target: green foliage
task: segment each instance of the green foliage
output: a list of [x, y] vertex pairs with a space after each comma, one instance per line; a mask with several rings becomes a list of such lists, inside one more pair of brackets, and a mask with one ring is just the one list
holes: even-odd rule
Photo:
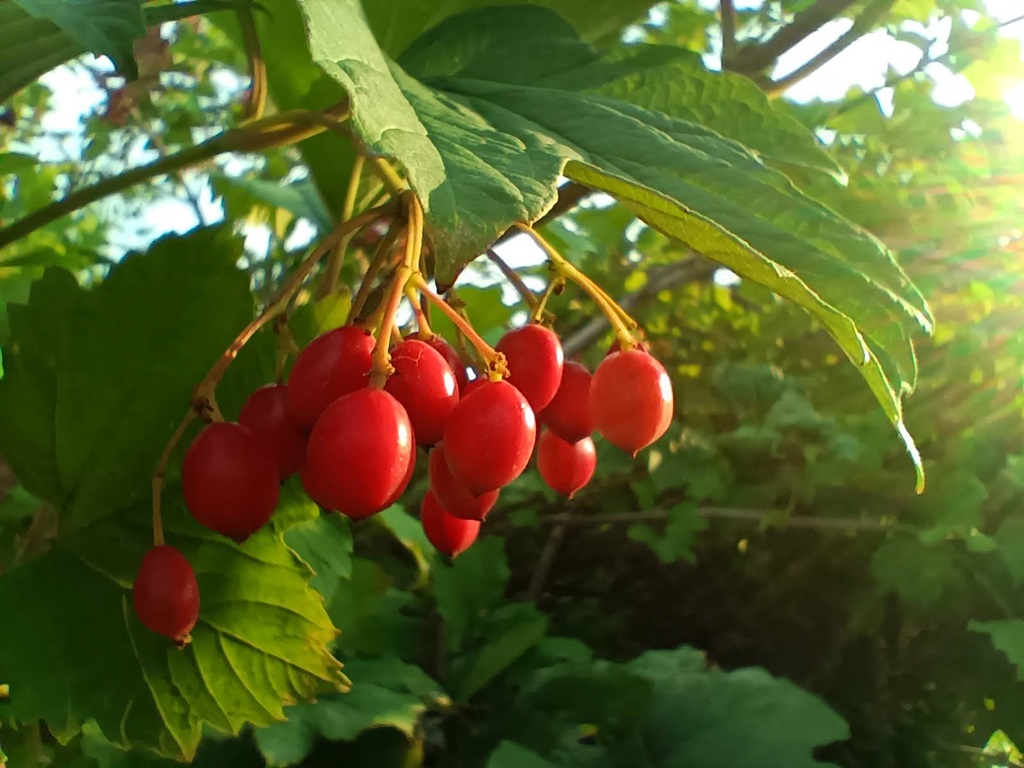
[[[81, 291], [68, 271], [50, 270], [36, 286], [28, 305], [10, 307], [12, 342], [4, 349], [5, 377], [0, 383], [0, 448], [28, 490], [60, 508], [63, 530], [70, 531], [142, 499], [149, 491], [148, 477], [175, 422], [181, 418], [193, 388], [252, 314], [252, 301], [244, 274], [235, 267], [241, 243], [224, 230], [210, 229], [185, 237], [165, 237], [146, 254], [129, 255], [95, 290]], [[125, 323], [124, 317], [137, 317], [137, 322]]]
[[408, 739], [414, 736], [418, 722], [430, 704], [443, 702], [444, 696], [436, 684], [420, 668], [392, 659], [354, 660], [348, 663], [346, 672], [356, 683], [350, 693], [291, 708], [287, 711], [288, 721], [256, 732], [256, 741], [269, 766], [286, 766], [300, 764], [311, 751], [315, 738], [320, 737], [335, 741], [351, 741], [368, 729], [391, 728], [403, 732]]
[[[447, 0], [263, 0], [252, 7], [270, 94], [268, 114], [325, 108], [351, 97], [352, 121], [292, 145], [221, 157], [33, 230], [0, 253], [0, 685], [0, 738], [11, 768], [168, 768], [189, 757], [199, 766], [329, 765], [716, 768], [736, 765], [940, 768], [1019, 763], [1024, 707], [1021, 624], [1024, 478], [1021, 377], [1020, 127], [999, 99], [1020, 72], [1019, 46], [978, 3], [897, 2], [883, 21], [889, 34], [924, 52], [917, 71], [890, 74], [884, 93], [853, 89], [838, 102], [797, 104], [764, 95], [779, 61], [747, 68], [743, 60], [817, 3], [800, 0], [737, 9], [733, 72], [714, 71], [721, 33], [714, 8], [644, 2]], [[617, 199], [593, 198], [544, 226], [543, 235], [632, 313], [676, 384], [676, 419], [663, 439], [635, 459], [600, 441], [596, 479], [569, 503], [546, 490], [533, 469], [503, 493], [477, 545], [450, 563], [429, 544], [414, 513], [426, 484], [422, 460], [406, 499], [364, 524], [319, 514], [293, 477], [269, 526], [240, 548], [197, 528], [183, 509], [177, 486], [182, 445], [172, 454], [164, 508], [169, 542], [185, 550], [199, 574], [204, 609], [191, 646], [179, 653], [141, 627], [131, 608], [131, 578], [150, 541], [149, 476], [196, 383], [304, 256], [302, 219], [322, 235], [337, 222], [356, 151], [393, 158], [428, 208], [428, 269], [436, 264], [441, 287], [459, 275], [458, 297], [477, 330], [493, 345], [523, 309], [474, 258], [517, 219], [535, 220], [554, 203], [560, 176]], [[219, 0], [167, 4], [0, 2], [0, 93], [5, 103], [0, 153], [0, 215], [5, 226], [129, 166], [181, 150], [242, 118], [247, 59], [235, 10]], [[33, 78], [90, 50], [133, 72], [133, 43], [147, 25], [223, 10], [162, 29], [171, 51], [139, 50], [143, 79], [126, 85], [86, 57], [64, 71], [97, 83], [107, 99], [76, 133], [56, 134], [48, 119], [65, 101]], [[337, 292], [320, 299], [318, 271], [296, 297], [287, 326], [299, 346], [344, 321], [378, 233], [363, 232], [350, 243]], [[283, 340], [266, 327], [238, 355], [216, 393], [225, 418], [234, 418], [249, 391], [275, 378]], [[595, 307], [570, 286], [547, 301], [570, 354], [595, 367], [611, 339]], [[205, 210], [207, 196], [223, 206], [225, 224], [155, 242], [131, 230], [138, 215], [171, 198]], [[930, 475], [929, 492], [917, 498], [859, 373], [904, 437], [912, 426]], [[954, 108], [931, 97], [943, 67], [971, 81], [976, 97]], [[369, 163], [356, 188], [359, 209], [390, 192]], [[433, 328], [455, 343], [455, 327], [434, 312]], [[723, 280], [701, 255], [736, 272], [739, 283]], [[550, 275], [544, 267], [524, 267], [531, 286]], [[933, 321], [936, 337], [910, 345]]]
[[96, 54], [109, 56], [117, 68], [130, 78], [137, 76], [138, 72], [132, 49], [132, 42], [146, 32], [141, 0], [87, 0], [83, 2], [69, 3], [52, 0], [15, 0], [29, 15], [37, 19], [46, 19], [53, 23], [83, 49]]
[[[317, 594], [307, 587], [308, 573], [297, 563], [276, 533], [258, 533], [242, 549], [204, 531], [193, 522], [178, 499], [167, 522], [169, 542], [181, 549], [195, 568], [202, 593], [202, 618], [187, 649], [181, 652], [141, 626], [131, 607], [130, 587], [138, 564], [150, 543], [146, 504], [77, 531], [52, 550], [17, 569], [0, 581], [0, 601], [11, 620], [0, 641], [4, 663], [2, 674], [11, 689], [11, 698], [0, 702], [0, 714], [26, 721], [41, 719], [64, 741], [74, 735], [86, 718], [95, 719], [105, 735], [121, 747], [149, 748], [170, 757], [189, 759], [195, 754], [204, 722], [231, 734], [250, 722], [267, 725], [284, 717], [282, 705], [311, 697], [321, 690], [337, 689], [346, 682], [338, 663], [325, 649], [335, 634]], [[83, 637], [87, 637], [91, 652], [83, 657], [79, 652]]]

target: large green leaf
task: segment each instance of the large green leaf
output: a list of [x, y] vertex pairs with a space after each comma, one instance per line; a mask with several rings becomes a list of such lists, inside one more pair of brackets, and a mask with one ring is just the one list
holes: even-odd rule
[[74, 3], [63, 0], [13, 0], [33, 17], [51, 21], [86, 51], [99, 55], [106, 55], [111, 59], [119, 71], [131, 78], [137, 77], [138, 72], [133, 53], [133, 42], [146, 32], [141, 0], [78, 0]]
[[[766, 159], [814, 168], [841, 177], [842, 170], [801, 122], [771, 102], [759, 87], [745, 77], [727, 72], [710, 72], [703, 65], [699, 55], [673, 46], [652, 45], [641, 48], [638, 56], [627, 48], [623, 55], [624, 69], [621, 75], [601, 85], [594, 92], [711, 128], [726, 137], [738, 141]], [[646, 61], [640, 67], [634, 57]]]
[[4, 353], [6, 372], [0, 383], [0, 451], [29, 490], [59, 507], [64, 532], [125, 507], [148, 494], [149, 477], [166, 441], [189, 406], [190, 392], [252, 315], [253, 306], [246, 275], [236, 267], [242, 243], [225, 229], [212, 229], [160, 239], [147, 253], [127, 256], [97, 288], [80, 292], [69, 274], [51, 269], [33, 291], [28, 306], [11, 306], [12, 339]]
[[4, 100], [48, 71], [71, 59], [88, 51], [109, 55], [123, 73], [134, 76], [136, 67], [132, 51], [133, 40], [144, 33], [146, 26], [231, 7], [223, 0], [195, 0], [146, 8], [143, 14], [139, 0], [81, 0], [77, 2], [63, 2], [59, 0], [14, 0], [0, 3], [0, 102]]
[[487, 768], [558, 768], [555, 764], [543, 758], [536, 753], [515, 742], [503, 741], [498, 746], [491, 754], [488, 759]]
[[630, 23], [643, 20], [646, 10], [656, 3], [651, 0], [363, 0], [363, 6], [372, 29], [383, 50], [391, 56], [399, 55], [417, 38], [449, 17], [476, 9], [497, 6], [524, 5], [540, 6], [553, 10], [571, 23], [583, 39], [591, 41], [618, 35], [621, 29]]
[[234, 734], [247, 722], [265, 725], [284, 719], [283, 706], [311, 698], [320, 690], [337, 690], [346, 684], [340, 665], [326, 649], [336, 635], [318, 594], [308, 586], [309, 572], [289, 551], [279, 534], [268, 529], [253, 536], [241, 547], [203, 530], [192, 521], [178, 495], [166, 499], [165, 524], [169, 543], [181, 549], [195, 568], [201, 589], [201, 614], [190, 645], [180, 652], [167, 639], [145, 630], [132, 611], [130, 590], [136, 569], [151, 541], [148, 504], [128, 509], [62, 539], [54, 549], [0, 577], [0, 600], [4, 613], [4, 632], [0, 634], [0, 680], [10, 685], [11, 696], [0, 703], [0, 717], [29, 721], [41, 719], [63, 739], [75, 734], [88, 717], [96, 720], [106, 737], [121, 747], [147, 747], [172, 758], [189, 759], [196, 751], [203, 723]]
[[318, 736], [333, 741], [351, 741], [364, 731], [373, 728], [390, 727], [412, 737], [420, 719], [431, 703], [447, 700], [439, 686], [419, 667], [391, 658], [350, 660], [345, 669], [352, 680], [352, 688], [348, 693], [289, 708], [286, 712], [288, 721], [255, 731], [256, 741], [270, 766], [289, 766], [302, 762], [309, 754]]
[[[727, 113], [716, 119], [712, 101], [729, 90], [712, 91], [707, 99], [699, 88], [661, 89], [668, 53], [639, 46], [613, 60], [603, 60], [580, 40], [571, 26], [546, 9], [535, 8], [493, 8], [448, 19], [411, 45], [396, 64], [379, 48], [355, 0], [300, 0], [306, 13], [312, 57], [349, 92], [352, 102], [352, 127], [371, 153], [392, 157], [402, 164], [427, 211], [427, 231], [437, 255], [438, 280], [444, 285], [514, 221], [535, 221], [553, 204], [560, 175], [614, 195], [647, 222], [736, 272], [800, 304], [820, 320], [863, 374], [919, 465], [915, 448], [902, 424], [901, 396], [914, 387], [917, 366], [909, 336], [917, 329], [930, 329], [932, 320], [925, 302], [882, 243], [799, 191], [781, 174], [766, 167], [750, 149], [678, 114], [724, 126], [740, 122]], [[792, 147], [795, 128], [761, 99], [748, 94], [751, 112], [782, 136], [777, 145]], [[741, 138], [757, 133], [756, 126], [734, 131]], [[537, 53], [525, 58], [518, 54], [526, 47]], [[818, 153], [809, 136], [807, 153]]]
[[1010, 662], [1016, 668], [1018, 680], [1024, 681], [1024, 620], [1006, 620], [982, 622], [972, 620], [968, 626], [970, 630], [988, 635], [994, 647], [1004, 653]]
[[652, 696], [644, 714], [641, 730], [645, 756], [651, 768], [730, 768], [741, 765], [745, 768], [819, 768], [823, 765], [812, 757], [815, 747], [849, 738], [848, 725], [821, 700], [787, 680], [773, 677], [763, 669], [749, 668], [730, 672], [695, 669], [696, 656], [692, 649], [682, 648], [674, 651], [649, 651], [627, 666], [653, 682]]

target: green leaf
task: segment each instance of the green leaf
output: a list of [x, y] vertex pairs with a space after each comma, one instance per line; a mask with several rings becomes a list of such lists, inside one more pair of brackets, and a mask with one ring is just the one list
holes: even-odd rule
[[[201, 529], [186, 512], [179, 495], [165, 499], [165, 525], [168, 543], [181, 549], [197, 571], [203, 607], [190, 644], [183, 652], [142, 626], [131, 608], [130, 588], [139, 563], [152, 541], [147, 504], [131, 509], [73, 533], [45, 554], [0, 577], [0, 605], [4, 605], [4, 631], [0, 636], [0, 677], [11, 685], [11, 696], [0, 703], [0, 717], [29, 721], [43, 719], [54, 733], [65, 740], [78, 731], [86, 718], [94, 718], [106, 737], [122, 748], [146, 748], [180, 760], [194, 756], [204, 722], [224, 732], [237, 733], [245, 723], [267, 725], [284, 717], [283, 705], [310, 698], [322, 690], [339, 690], [347, 682], [326, 647], [336, 635], [318, 594], [308, 586], [309, 571], [292, 556], [279, 535], [267, 529], [256, 534], [241, 547]], [[88, 638], [88, 653], [81, 653], [84, 637]]]
[[422, 619], [410, 611], [414, 606], [414, 596], [411, 592], [398, 590], [379, 564], [356, 556], [353, 560], [351, 578], [340, 581], [330, 606], [330, 617], [341, 633], [334, 646], [341, 652], [347, 654], [389, 655], [405, 659], [414, 659], [421, 650], [427, 628]]
[[145, 34], [146, 29], [141, 0], [78, 0], [74, 3], [63, 0], [13, 0], [33, 17], [52, 21], [84, 50], [95, 54], [108, 56], [119, 72], [131, 79], [138, 77], [138, 70], [134, 57], [133, 42]]
[[321, 299], [304, 304], [297, 308], [289, 320], [289, 326], [299, 347], [303, 348], [316, 337], [345, 324], [351, 305], [352, 298], [348, 290], [339, 290]]
[[12, 2], [0, 2], [0, 101], [5, 101], [12, 95], [48, 71], [96, 46], [95, 53], [110, 56], [120, 71], [133, 77], [137, 74], [132, 45], [133, 40], [143, 34], [148, 26], [230, 7], [224, 0], [199, 0], [171, 3], [142, 9], [139, 0], [80, 0], [73, 2], [58, 0], [16, 0]]
[[812, 757], [815, 747], [850, 738], [848, 725], [819, 698], [784, 679], [771, 676], [763, 669], [747, 668], [729, 672], [718, 670], [696, 670], [694, 651], [688, 647], [675, 651], [652, 651], [644, 654], [626, 667], [647, 677], [653, 684], [652, 697], [645, 711], [641, 727], [644, 752], [651, 768], [731, 768], [741, 765], [745, 768], [819, 768], [822, 764]]
[[[602, 94], [600, 88], [655, 66], [641, 45], [614, 61], [600, 59], [559, 16], [540, 8], [493, 8], [448, 19], [419, 39], [394, 64], [378, 47], [355, 1], [300, 0], [306, 14], [313, 58], [351, 94], [353, 128], [371, 153], [389, 156], [401, 163], [426, 208], [426, 230], [437, 255], [437, 278], [447, 286], [465, 265], [516, 221], [534, 221], [551, 207], [561, 175], [615, 196], [643, 220], [738, 273], [803, 306], [822, 323], [861, 372], [907, 446], [923, 482], [919, 458], [902, 421], [901, 397], [915, 385], [917, 368], [910, 337], [915, 331], [931, 329], [932, 319], [926, 303], [882, 243], [795, 188], [783, 175], [764, 166], [751, 150], [703, 126]], [[525, 46], [538, 53], [524, 60], [518, 53]], [[693, 94], [679, 90], [680, 100]]]
[[509, 741], [502, 741], [489, 757], [485, 768], [559, 768], [556, 764], [549, 761], [518, 743]]
[[1000, 555], [1006, 565], [1015, 584], [1019, 585], [1024, 584], [1024, 520], [1014, 517], [1009, 517], [993, 535]]
[[742, 143], [766, 159], [812, 168], [840, 177], [845, 174], [805, 125], [771, 102], [760, 88], [744, 76], [722, 72], [710, 72], [704, 67], [698, 54], [672, 46], [645, 46], [641, 54], [648, 62], [638, 70], [634, 64], [627, 73], [600, 86], [594, 92], [711, 128], [726, 137]]
[[546, 633], [548, 624], [547, 617], [531, 610], [510, 626], [503, 626], [499, 636], [487, 643], [473, 654], [463, 667], [453, 688], [457, 701], [466, 702], [495, 678], [540, 642]]
[[672, 563], [682, 559], [688, 562], [695, 562], [693, 548], [698, 534], [707, 528], [707, 521], [700, 515], [695, 503], [684, 502], [673, 507], [668, 511], [668, 520], [664, 528], [664, 532], [660, 534], [647, 524], [635, 523], [630, 526], [627, 533], [628, 538], [648, 544], [663, 564]]
[[1024, 620], [1008, 620], [984, 622], [973, 620], [968, 625], [969, 630], [988, 635], [994, 647], [1004, 653], [1017, 670], [1017, 677], [1019, 681], [1024, 681]]
[[434, 593], [439, 611], [445, 623], [447, 645], [452, 651], [461, 649], [482, 615], [499, 601], [503, 594], [510, 574], [503, 539], [496, 537], [489, 537], [481, 540], [447, 566], [435, 561], [432, 572]]
[[324, 698], [316, 702], [292, 707], [287, 710], [288, 721], [255, 731], [257, 744], [271, 766], [289, 766], [302, 762], [309, 754], [318, 736], [333, 741], [351, 741], [364, 731], [373, 728], [389, 727], [400, 731], [411, 738], [421, 717], [431, 703], [446, 701], [446, 697], [437, 684], [418, 667], [392, 658], [354, 659], [347, 664], [346, 670], [352, 681], [352, 689], [346, 694]]
[[363, 5], [371, 28], [382, 49], [389, 55], [396, 56], [404, 51], [417, 37], [451, 17], [472, 10], [496, 6], [527, 5], [540, 6], [554, 11], [571, 24], [584, 40], [594, 41], [615, 35], [629, 23], [643, 20], [645, 13], [652, 5], [652, 0], [440, 0], [426, 4], [420, 0], [364, 0]]
[[37, 161], [34, 156], [16, 152], [0, 152], [0, 176], [15, 173], [35, 165]]
[[883, 593], [892, 592], [908, 604], [920, 608], [927, 608], [935, 605], [946, 596], [962, 592], [966, 586], [963, 574], [953, 552], [948, 545], [927, 546], [915, 539], [904, 537], [893, 537], [882, 543], [872, 556], [870, 568], [872, 576]]
[[950, 472], [939, 477], [928, 498], [928, 502], [924, 503], [923, 497], [919, 498], [919, 506], [928, 516], [936, 521], [934, 525], [920, 534], [921, 541], [926, 544], [934, 544], [948, 538], [970, 539], [981, 523], [981, 507], [988, 497], [988, 491], [985, 485], [975, 476], [969, 472]]
[[314, 575], [309, 584], [322, 595], [326, 605], [330, 606], [339, 587], [341, 579], [351, 579], [352, 572], [353, 539], [348, 519], [340, 515], [325, 515], [289, 528], [285, 533], [285, 541], [311, 569]]
[[187, 410], [191, 392], [251, 316], [253, 305], [246, 275], [235, 266], [242, 244], [226, 230], [206, 229], [184, 236], [163, 237], [147, 253], [128, 255], [97, 288], [87, 292], [75, 289], [71, 276], [51, 269], [33, 292], [28, 307], [11, 307], [12, 342], [4, 351], [6, 374], [0, 385], [0, 450], [29, 490], [60, 508], [62, 530], [67, 532], [149, 495], [149, 477], [164, 445]]
[[257, 200], [270, 206], [287, 210], [297, 217], [306, 219], [322, 231], [330, 230], [332, 224], [332, 218], [312, 181], [307, 179], [285, 184], [261, 179], [252, 179], [228, 176], [220, 173], [215, 179], [221, 183], [239, 188]]

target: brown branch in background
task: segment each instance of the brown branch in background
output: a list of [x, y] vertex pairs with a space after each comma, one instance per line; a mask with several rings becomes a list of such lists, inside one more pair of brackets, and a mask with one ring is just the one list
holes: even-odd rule
[[[919, 532], [918, 528], [886, 519], [834, 518], [800, 515], [790, 517], [779, 524], [780, 528], [796, 528], [829, 532], [849, 533], [854, 532], [881, 532], [890, 531], [915, 534]], [[598, 526], [612, 524], [628, 524], [640, 522], [656, 522], [668, 520], [672, 511], [663, 509], [644, 511], [588, 515], [564, 514], [540, 515], [539, 520], [541, 524], [558, 526], [583, 525]], [[711, 507], [701, 507], [696, 511], [703, 518], [760, 524], [774, 516], [774, 511]]]
[[720, 0], [720, 6], [719, 10], [722, 41], [721, 68], [725, 70], [733, 70], [732, 63], [735, 58], [737, 45], [736, 13], [733, 0]]
[[788, 74], [777, 79], [764, 84], [764, 90], [770, 96], [777, 95], [805, 79], [832, 60], [868, 32], [872, 30], [890, 10], [897, 0], [873, 0], [855, 20], [849, 30], [811, 59]]
[[[700, 258], [690, 258], [651, 271], [647, 284], [640, 289], [617, 300], [620, 307], [630, 313], [660, 292], [681, 284], [709, 278], [717, 268], [715, 264]], [[602, 314], [598, 314], [576, 330], [567, 334], [563, 340], [563, 350], [567, 359], [581, 352], [599, 339], [610, 327], [607, 318]]]
[[533, 602], [537, 602], [541, 595], [558, 553], [567, 530], [567, 525], [563, 523], [555, 526], [551, 531], [539, 558], [527, 590], [527, 598]]
[[772, 37], [762, 43], [742, 48], [737, 53], [734, 60], [733, 71], [750, 74], [759, 72], [769, 67], [782, 55], [838, 17], [858, 0], [819, 0], [809, 8], [795, 16], [792, 22], [779, 29]]

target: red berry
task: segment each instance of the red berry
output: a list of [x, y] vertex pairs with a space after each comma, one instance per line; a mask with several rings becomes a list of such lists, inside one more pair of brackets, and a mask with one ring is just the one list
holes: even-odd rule
[[539, 439], [538, 458], [538, 469], [543, 480], [551, 489], [570, 498], [590, 481], [596, 468], [596, 450], [592, 439], [588, 437], [573, 443], [567, 442], [551, 431], [544, 430]]
[[555, 395], [561, 380], [563, 364], [563, 351], [558, 338], [554, 332], [541, 325], [531, 324], [513, 330], [505, 334], [496, 346], [496, 350], [505, 355], [509, 374], [507, 380], [523, 393], [531, 407], [536, 412], [547, 406]]
[[288, 388], [285, 384], [268, 384], [254, 391], [245, 402], [239, 414], [239, 423], [248, 428], [255, 434], [266, 441], [268, 446], [277, 459], [280, 467], [280, 477], [282, 481], [299, 471], [303, 461], [307, 437], [304, 431], [297, 426], [290, 416]]
[[[621, 340], [617, 337], [612, 343], [606, 353], [606, 357], [614, 353], [622, 350]], [[636, 349], [640, 349], [644, 351], [650, 352], [650, 343], [645, 340], [640, 340]]]
[[467, 369], [459, 354], [442, 336], [436, 334], [429, 339], [423, 340], [437, 351], [438, 351], [448, 364], [456, 380], [460, 394], [462, 394], [468, 382]]
[[408, 339], [395, 346], [390, 355], [394, 371], [388, 379], [384, 389], [396, 398], [405, 409], [411, 422], [416, 440], [420, 445], [429, 446], [438, 442], [443, 436], [445, 422], [459, 399], [459, 390], [455, 377], [448, 364], [437, 350], [425, 342], [414, 339]]
[[405, 475], [390, 497], [385, 501], [383, 509], [387, 509], [396, 503], [401, 497], [407, 489], [414, 473], [416, 462], [416, 452], [414, 447], [411, 454], [412, 457], [410, 461]]
[[531, 456], [536, 434], [536, 421], [534, 413], [523, 395], [506, 380], [485, 382], [460, 401], [449, 417], [444, 434], [445, 456], [452, 473], [476, 496], [502, 487], [516, 479], [526, 467]]
[[489, 380], [486, 375], [481, 375], [469, 381], [461, 391], [461, 399], [463, 399], [469, 394], [477, 389]]
[[611, 443], [634, 455], [641, 449], [651, 444], [665, 433], [671, 421], [673, 412], [673, 395], [671, 382], [664, 368], [652, 355], [638, 349], [614, 353], [605, 358], [595, 372], [591, 383], [590, 402], [597, 430]]
[[279, 499], [279, 468], [277, 460], [267, 444], [246, 427], [233, 422], [218, 422], [206, 426], [193, 441], [185, 456], [182, 469], [183, 494], [188, 509], [200, 524], [240, 543], [265, 524], [274, 512]]
[[151, 631], [169, 637], [179, 646], [185, 646], [190, 640], [190, 633], [197, 621], [200, 608], [200, 594], [194, 570], [188, 561], [180, 551], [170, 546], [156, 546], [146, 553], [135, 579], [132, 592], [134, 609], [142, 623]]
[[430, 488], [444, 508], [451, 514], [459, 518], [481, 521], [494, 506], [499, 496], [499, 490], [491, 490], [477, 496], [470, 492], [468, 488], [453, 475], [448, 465], [444, 450], [444, 446], [441, 442], [431, 450], [429, 462], [429, 476]]
[[313, 340], [298, 356], [289, 377], [289, 405], [292, 417], [300, 428], [310, 430], [322, 412], [337, 398], [367, 386], [374, 340], [367, 330], [353, 326], [345, 326], [325, 333]]
[[481, 525], [479, 521], [460, 518], [449, 513], [441, 504], [433, 492], [428, 490], [421, 505], [421, 522], [428, 539], [436, 549], [451, 557], [455, 557], [470, 547], [478, 536]]
[[554, 398], [544, 410], [538, 415], [538, 419], [557, 435], [568, 442], [576, 442], [591, 435], [594, 430], [594, 422], [590, 405], [589, 394], [592, 376], [585, 366], [574, 361], [564, 363], [560, 386]]
[[318, 419], [310, 436], [302, 472], [303, 485], [312, 499], [325, 509], [337, 511], [353, 519], [366, 518], [389, 506], [401, 491], [414, 458], [415, 449], [412, 428], [406, 412], [394, 397], [385, 391], [365, 388], [336, 399]]

